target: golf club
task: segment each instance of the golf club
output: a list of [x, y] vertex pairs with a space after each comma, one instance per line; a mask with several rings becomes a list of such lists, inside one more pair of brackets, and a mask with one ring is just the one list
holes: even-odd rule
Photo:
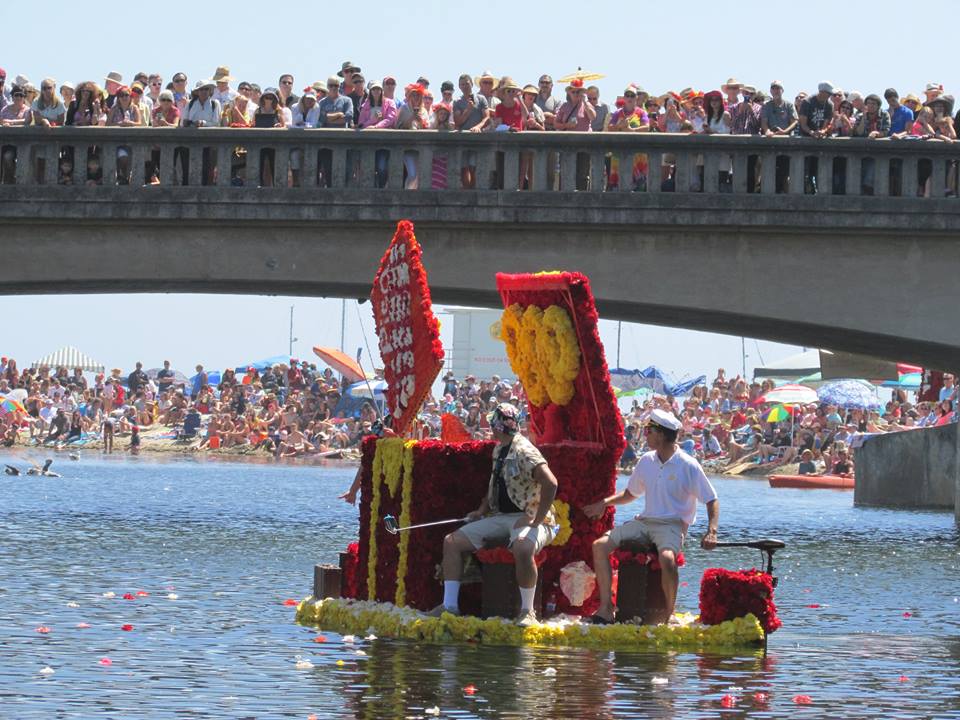
[[404, 527], [399, 527], [398, 523], [395, 517], [391, 515], [388, 515], [383, 518], [384, 525], [388, 532], [392, 534], [398, 534], [399, 532], [426, 527], [461, 522], [465, 522], [467, 518], [457, 518], [437, 521]]

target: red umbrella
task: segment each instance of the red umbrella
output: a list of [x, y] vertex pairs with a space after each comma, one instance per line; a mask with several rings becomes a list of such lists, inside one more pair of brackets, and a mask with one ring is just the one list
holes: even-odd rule
[[313, 352], [326, 364], [352, 382], [363, 380], [365, 376], [358, 362], [339, 350], [332, 348], [314, 346]]

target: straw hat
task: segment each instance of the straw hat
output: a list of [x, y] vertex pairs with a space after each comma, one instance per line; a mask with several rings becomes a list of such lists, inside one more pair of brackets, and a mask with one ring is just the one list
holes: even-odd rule
[[504, 77], [500, 89], [505, 90], [513, 90], [522, 91], [522, 88], [510, 77]]
[[215, 89], [215, 82], [210, 79], [204, 79], [196, 82], [194, 90], [199, 90], [205, 88]]
[[727, 79], [726, 83], [721, 86], [721, 90], [725, 92], [728, 88], [732, 88], [736, 87], [739, 88], [743, 86], [743, 83], [732, 77]]
[[123, 84], [123, 78], [122, 74], [116, 71], [112, 71], [107, 74], [105, 78], [105, 82], [114, 82], [118, 84]]
[[495, 82], [498, 80], [488, 71], [484, 71], [481, 75], [476, 78], [476, 84], [479, 85], [482, 81], [487, 80]]
[[527, 84], [529, 85], [524, 86], [522, 90], [522, 94], [528, 94], [539, 95], [539, 89], [535, 86], [531, 84]]
[[215, 83], [220, 82], [229, 82], [234, 80], [235, 78], [230, 75], [229, 67], [224, 66], [217, 67], [212, 79]]

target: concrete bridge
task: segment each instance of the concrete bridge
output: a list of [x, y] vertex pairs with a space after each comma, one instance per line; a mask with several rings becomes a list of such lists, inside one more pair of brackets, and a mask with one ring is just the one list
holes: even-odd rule
[[[214, 292], [367, 297], [375, 266], [399, 218], [416, 221], [435, 300], [495, 307], [494, 272], [571, 268], [590, 275], [602, 315], [609, 318], [729, 333], [874, 355], [941, 368], [960, 368], [960, 323], [953, 322], [960, 274], [960, 201], [944, 192], [954, 188], [960, 146], [936, 142], [577, 133], [472, 134], [398, 131], [75, 128], [0, 129], [0, 147], [7, 159], [0, 195], [0, 293], [153, 292]], [[645, 186], [610, 182], [610, 158], [625, 169], [640, 152], [646, 160]], [[422, 189], [403, 190], [404, 155], [418, 166]], [[476, 162], [477, 189], [461, 188], [461, 166]], [[73, 158], [72, 184], [63, 184], [57, 158]], [[517, 190], [522, 160], [531, 164], [529, 189]], [[932, 197], [916, 197], [918, 181], [929, 174]], [[804, 180], [804, 166], [817, 167], [817, 193]], [[89, 158], [99, 160], [102, 178], [86, 177]], [[732, 163], [732, 180], [726, 187], [718, 172]], [[160, 184], [145, 184], [156, 167]], [[293, 165], [295, 187], [286, 182]], [[442, 188], [429, 189], [434, 175]]]

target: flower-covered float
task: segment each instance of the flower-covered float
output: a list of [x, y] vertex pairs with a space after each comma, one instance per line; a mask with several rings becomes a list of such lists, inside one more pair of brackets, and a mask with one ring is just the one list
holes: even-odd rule
[[[512, 564], [513, 555], [503, 547], [478, 550], [473, 557], [482, 581], [464, 585], [460, 595], [461, 616], [428, 617], [425, 612], [441, 601], [440, 564], [443, 538], [452, 526], [440, 524], [400, 533], [382, 521], [387, 516], [404, 528], [467, 515], [485, 493], [492, 469], [492, 441], [410, 440], [404, 435], [442, 365], [443, 352], [413, 224], [402, 220], [375, 277], [372, 297], [396, 437], [366, 437], [362, 445], [359, 538], [342, 554], [332, 597], [308, 597], [297, 606], [297, 621], [329, 630], [435, 642], [456, 641], [596, 647], [727, 649], [764, 644], [765, 634], [778, 628], [769, 575], [753, 571], [738, 574], [719, 569], [708, 571], [701, 594], [701, 615], [679, 614], [677, 624], [597, 626], [585, 622], [599, 603], [590, 568], [592, 542], [613, 527], [613, 507], [597, 520], [588, 519], [581, 508], [615, 491], [616, 467], [626, 442], [598, 330], [598, 317], [588, 279], [578, 272], [497, 275], [496, 282], [504, 307], [499, 330], [512, 368], [525, 389], [530, 434], [559, 482], [553, 509], [560, 528], [553, 542], [538, 555], [540, 625], [521, 627], [494, 612], [490, 595], [516, 594], [516, 587], [490, 589], [494, 569]], [[641, 567], [647, 575], [645, 603], [655, 604], [661, 591], [655, 554], [617, 551], [613, 565]], [[512, 568], [496, 577], [512, 577]]]

